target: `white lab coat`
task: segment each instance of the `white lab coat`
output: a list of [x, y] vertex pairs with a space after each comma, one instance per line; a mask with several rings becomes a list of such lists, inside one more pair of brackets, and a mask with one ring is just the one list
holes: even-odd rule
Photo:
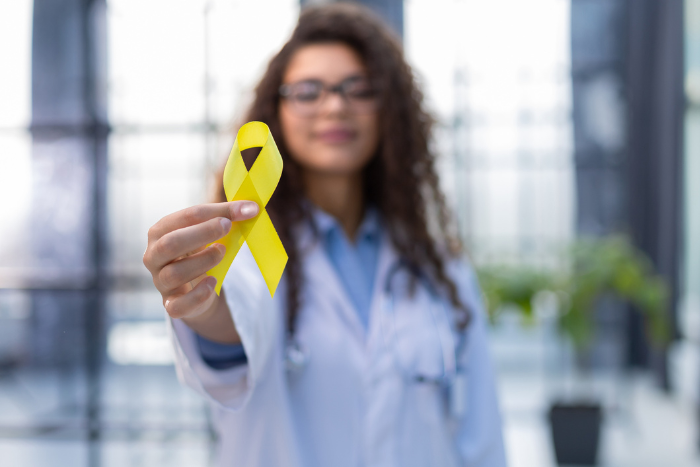
[[[296, 332], [297, 340], [310, 354], [305, 368], [293, 373], [285, 369], [284, 315], [286, 291], [283, 279], [273, 300], [246, 245], [241, 249], [222, 286], [248, 359], [247, 365], [225, 370], [214, 370], [204, 363], [199, 353], [194, 333], [180, 320], [170, 320], [178, 376], [183, 383], [193, 388], [210, 401], [219, 435], [218, 465], [222, 467], [287, 467], [454, 466], [501, 467], [506, 465], [494, 377], [487, 345], [485, 318], [474, 273], [463, 264], [450, 264], [450, 274], [457, 283], [461, 297], [474, 314], [460, 359], [467, 371], [466, 414], [459, 419], [450, 416], [445, 391], [435, 384], [414, 382], [414, 374], [438, 375], [443, 373], [441, 341], [429, 309], [436, 299], [420, 284], [412, 298], [406, 288], [408, 273], [402, 268], [391, 281], [395, 316], [391, 320], [382, 300], [388, 271], [398, 258], [387, 236], [382, 237], [368, 328], [366, 332], [323, 249], [308, 231], [302, 235], [303, 271], [306, 281]], [[451, 312], [450, 306], [436, 308], [439, 313]]]

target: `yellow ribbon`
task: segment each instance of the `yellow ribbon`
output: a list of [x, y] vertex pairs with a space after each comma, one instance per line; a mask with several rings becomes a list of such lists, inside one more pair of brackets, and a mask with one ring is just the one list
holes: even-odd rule
[[[265, 208], [280, 179], [283, 167], [283, 161], [269, 129], [267, 125], [261, 122], [249, 122], [240, 128], [226, 164], [223, 177], [224, 190], [228, 201], [249, 200], [256, 202], [260, 208], [259, 214], [254, 218], [246, 221], [234, 222], [228, 234], [215, 242], [224, 245], [226, 249], [225, 256], [219, 264], [206, 273], [217, 278], [216, 291], [218, 296], [225, 277], [234, 259], [244, 242], [248, 243], [250, 250], [273, 297], [287, 262], [288, 257]], [[240, 151], [253, 147], [263, 147], [249, 172], [246, 167]]]

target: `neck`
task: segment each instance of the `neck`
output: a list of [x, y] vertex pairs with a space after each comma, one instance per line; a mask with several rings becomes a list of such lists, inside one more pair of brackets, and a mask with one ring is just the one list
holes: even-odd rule
[[357, 231], [361, 222], [364, 211], [364, 198], [362, 177], [361, 173], [349, 175], [334, 175], [305, 172], [304, 177], [306, 196], [318, 207], [335, 218], [343, 229], [349, 239], [354, 240]]

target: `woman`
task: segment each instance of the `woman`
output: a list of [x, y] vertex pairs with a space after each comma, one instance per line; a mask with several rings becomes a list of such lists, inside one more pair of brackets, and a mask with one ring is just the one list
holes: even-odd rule
[[225, 202], [196, 206], [167, 216], [151, 228], [144, 260], [163, 298], [172, 326], [179, 378], [211, 401], [220, 438], [219, 464], [223, 466], [504, 466], [505, 462], [495, 388], [486, 344], [485, 321], [473, 272], [457, 259], [457, 242], [449, 235], [447, 210], [438, 186], [429, 140], [431, 120], [422, 107], [422, 99], [396, 40], [378, 20], [356, 5], [340, 4], [304, 10], [292, 37], [271, 62], [258, 87], [247, 119], [268, 123], [285, 163], [281, 181], [267, 207], [290, 258], [276, 295], [272, 299], [249, 251], [244, 245], [224, 281], [220, 298], [213, 292], [216, 280], [203, 274], [223, 258], [222, 245], [204, 246], [226, 234], [233, 223], [256, 216], [260, 208], [253, 202]]

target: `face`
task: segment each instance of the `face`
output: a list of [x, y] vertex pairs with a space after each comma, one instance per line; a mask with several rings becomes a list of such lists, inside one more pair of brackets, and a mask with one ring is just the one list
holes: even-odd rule
[[[370, 161], [378, 146], [378, 121], [376, 109], [372, 105], [374, 100], [366, 80], [367, 74], [361, 59], [352, 48], [339, 43], [309, 45], [299, 49], [292, 57], [283, 77], [283, 82], [292, 92], [280, 101], [280, 120], [286, 144], [291, 156], [305, 171], [333, 175], [351, 175], [359, 173]], [[348, 99], [337, 92], [328, 92], [328, 88], [342, 84]], [[326, 87], [317, 100], [313, 99], [313, 88]]]

